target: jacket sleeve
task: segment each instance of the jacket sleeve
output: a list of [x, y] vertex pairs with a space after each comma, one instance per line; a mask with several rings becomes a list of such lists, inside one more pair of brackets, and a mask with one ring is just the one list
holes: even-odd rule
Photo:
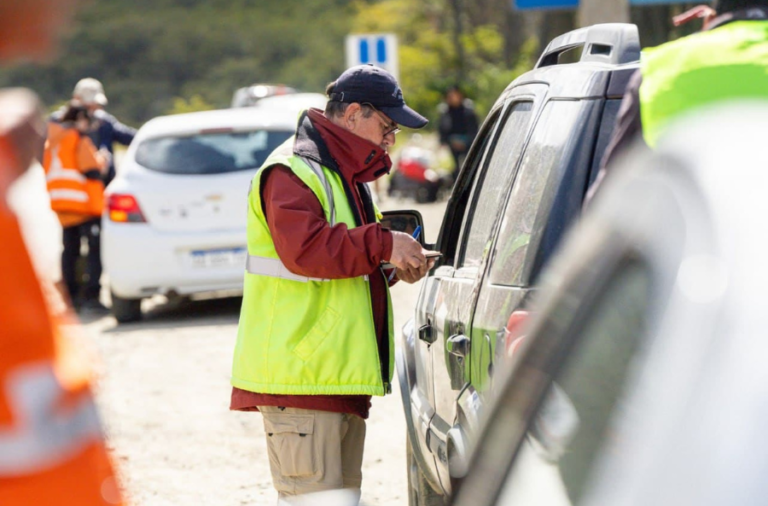
[[264, 176], [262, 188], [262, 201], [268, 225], [279, 257], [291, 272], [303, 276], [330, 279], [338, 279], [368, 275], [376, 271], [381, 262], [389, 260], [392, 250], [392, 233], [376, 223], [350, 229], [344, 224], [336, 224], [332, 228], [326, 218], [321, 204], [313, 192], [289, 168], [279, 165], [270, 169]]
[[119, 120], [112, 115], [105, 112], [102, 115], [98, 116], [105, 124], [106, 128], [111, 129], [111, 136], [106, 136], [113, 141], [125, 146], [128, 146], [132, 141], [136, 134], [136, 129], [121, 123]]

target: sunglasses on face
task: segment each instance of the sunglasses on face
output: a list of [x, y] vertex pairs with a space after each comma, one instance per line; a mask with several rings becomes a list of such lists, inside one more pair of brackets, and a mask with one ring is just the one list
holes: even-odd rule
[[391, 134], [395, 135], [401, 131], [398, 125], [387, 117], [380, 111], [375, 108], [375, 107], [368, 103], [364, 103], [363, 105], [371, 108], [384, 123], [383, 128], [384, 132], [382, 137], [386, 137]]

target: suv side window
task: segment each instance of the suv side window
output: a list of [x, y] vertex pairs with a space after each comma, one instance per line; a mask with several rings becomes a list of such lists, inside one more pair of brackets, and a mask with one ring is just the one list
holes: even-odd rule
[[495, 145], [487, 168], [483, 177], [479, 179], [473, 192], [473, 204], [467, 211], [464, 221], [464, 246], [461, 267], [475, 267], [479, 266], [486, 248], [490, 244], [492, 228], [496, 218], [497, 210], [516, 168], [527, 134], [532, 115], [533, 103], [530, 101], [516, 102], [511, 108], [498, 140]]
[[[582, 323], [570, 331], [571, 350], [564, 350], [565, 360], [531, 422], [525, 439], [510, 469], [497, 504], [516, 504], [522, 498], [528, 498], [527, 503], [546, 504], [579, 504], [588, 485], [591, 473], [601, 453], [606, 450], [610, 451], [611, 439], [610, 425], [617, 411], [623, 408], [621, 402], [632, 383], [631, 377], [644, 350], [643, 339], [647, 332], [647, 316], [651, 307], [651, 277], [647, 266], [636, 260], [622, 264], [608, 281], [598, 298], [591, 306], [580, 309], [588, 313]], [[561, 304], [571, 305], [572, 300], [566, 296]], [[573, 311], [552, 311], [553, 318], [559, 313], [572, 313]]]
[[570, 156], [579, 146], [582, 137], [573, 134], [584, 130], [584, 125], [576, 124], [584, 121], [583, 109], [594, 105], [588, 101], [549, 101], [544, 109], [527, 148], [507, 204], [490, 272], [490, 282], [497, 285], [512, 286], [525, 286], [529, 283], [534, 261], [554, 204], [561, 190], [572, 192], [577, 187], [579, 203], [586, 181], [575, 180], [588, 177], [585, 171], [571, 179], [563, 177], [570, 167], [581, 162], [580, 157]]
[[460, 224], [466, 213], [474, 181], [480, 179], [479, 169], [486, 157], [486, 152], [497, 129], [497, 125], [501, 119], [500, 110], [491, 112], [483, 124], [479, 134], [474, 142], [462, 167], [457, 180], [454, 186], [449, 204], [445, 212], [438, 242], [440, 249], [445, 256], [446, 264], [453, 265], [457, 252], [460, 234], [462, 227], [453, 225], [456, 223]]

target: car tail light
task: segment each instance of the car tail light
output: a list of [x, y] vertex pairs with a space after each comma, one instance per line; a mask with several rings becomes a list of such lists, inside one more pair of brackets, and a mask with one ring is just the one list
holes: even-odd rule
[[146, 222], [138, 203], [132, 195], [124, 194], [111, 194], [108, 198], [107, 209], [108, 207], [108, 215], [111, 221], [125, 223], [142, 223]]
[[525, 322], [529, 319], [530, 312], [525, 310], [517, 310], [512, 313], [505, 328], [505, 344], [507, 356], [512, 357], [523, 343], [525, 336], [522, 332], [524, 327]]

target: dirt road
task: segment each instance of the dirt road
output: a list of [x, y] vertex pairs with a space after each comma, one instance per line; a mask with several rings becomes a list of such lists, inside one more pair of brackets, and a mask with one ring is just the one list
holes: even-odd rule
[[[235, 341], [240, 299], [222, 299], [187, 303], [175, 306], [156, 304], [141, 323], [117, 326], [112, 316], [83, 322], [87, 340], [99, 355], [97, 394], [110, 443], [120, 470], [126, 492], [134, 505], [150, 506], [191, 505], [270, 505], [276, 503], [276, 493], [272, 490], [261, 417], [257, 414], [228, 411], [230, 364]], [[362, 504], [385, 506], [407, 504], [405, 464], [405, 428], [399, 391], [384, 398], [374, 398], [368, 428], [363, 473]], [[398, 331], [409, 317], [418, 294], [418, 285], [400, 284], [393, 289], [396, 327]], [[435, 241], [445, 204], [418, 205], [407, 202], [386, 202], [383, 209], [415, 207], [424, 213], [428, 241]]]

